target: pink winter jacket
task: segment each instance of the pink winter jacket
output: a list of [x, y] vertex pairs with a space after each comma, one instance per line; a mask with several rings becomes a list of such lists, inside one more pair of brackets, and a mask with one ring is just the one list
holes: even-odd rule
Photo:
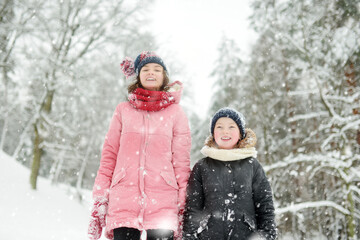
[[179, 103], [181, 97], [182, 87], [181, 82], [175, 82], [172, 86], [172, 96], [176, 99], [175, 103], [162, 110], [155, 112], [151, 112], [135, 109], [127, 102], [120, 103], [116, 108], [112, 118], [108, 132], [105, 138], [100, 165], [94, 185], [93, 192], [94, 199], [105, 197], [109, 199], [106, 221], [106, 235], [111, 237], [113, 229], [121, 227], [127, 227], [139, 229], [170, 229], [177, 232], [178, 224], [178, 210], [184, 207], [185, 202], [186, 188], [190, 170], [190, 159], [191, 137], [187, 118]]

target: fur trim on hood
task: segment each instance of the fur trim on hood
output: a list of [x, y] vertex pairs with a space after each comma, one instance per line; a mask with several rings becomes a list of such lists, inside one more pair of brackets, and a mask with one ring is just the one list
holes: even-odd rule
[[[250, 128], [246, 128], [245, 130], [246, 134], [245, 138], [240, 141], [239, 141], [235, 147], [238, 148], [250, 148], [255, 146], [257, 141], [256, 134]], [[205, 141], [205, 146], [211, 147], [214, 148], [218, 148], [213, 136], [211, 134]]]
[[205, 146], [200, 151], [204, 156], [223, 161], [231, 161], [248, 158], [248, 157], [252, 157], [256, 158], [257, 154], [255, 147], [257, 141], [256, 134], [249, 128], [246, 129], [246, 137], [237, 144], [234, 149], [219, 149], [212, 135], [207, 138], [205, 142]]

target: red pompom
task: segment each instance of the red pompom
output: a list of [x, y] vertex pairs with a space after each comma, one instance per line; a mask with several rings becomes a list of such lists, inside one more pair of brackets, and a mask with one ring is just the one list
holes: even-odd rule
[[126, 57], [125, 58], [120, 65], [121, 65], [121, 69], [126, 77], [127, 78], [128, 78], [133, 75], [135, 74], [134, 63], [134, 62], [131, 58], [127, 57]]

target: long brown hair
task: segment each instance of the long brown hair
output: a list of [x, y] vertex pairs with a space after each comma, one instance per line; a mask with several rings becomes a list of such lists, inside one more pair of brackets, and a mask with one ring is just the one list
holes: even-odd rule
[[[141, 83], [140, 79], [140, 75], [139, 74], [136, 78], [136, 81], [132, 83], [128, 86], [128, 93], [132, 93], [135, 89], [140, 88], [144, 88]], [[160, 87], [160, 91], [168, 91], [169, 87], [168, 85], [170, 81], [166, 71], [164, 69], [163, 71], [163, 77], [164, 77], [162, 86]]]

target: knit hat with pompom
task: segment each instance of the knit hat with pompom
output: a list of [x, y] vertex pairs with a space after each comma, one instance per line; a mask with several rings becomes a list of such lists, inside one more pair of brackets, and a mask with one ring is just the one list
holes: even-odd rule
[[154, 52], [148, 51], [143, 51], [142, 53], [138, 55], [134, 62], [130, 57], [125, 57], [125, 58], [120, 65], [123, 72], [127, 79], [129, 78], [138, 76], [143, 66], [149, 63], [156, 63], [160, 65], [164, 68], [165, 72], [167, 72], [167, 69], [165, 64], [161, 58]]

